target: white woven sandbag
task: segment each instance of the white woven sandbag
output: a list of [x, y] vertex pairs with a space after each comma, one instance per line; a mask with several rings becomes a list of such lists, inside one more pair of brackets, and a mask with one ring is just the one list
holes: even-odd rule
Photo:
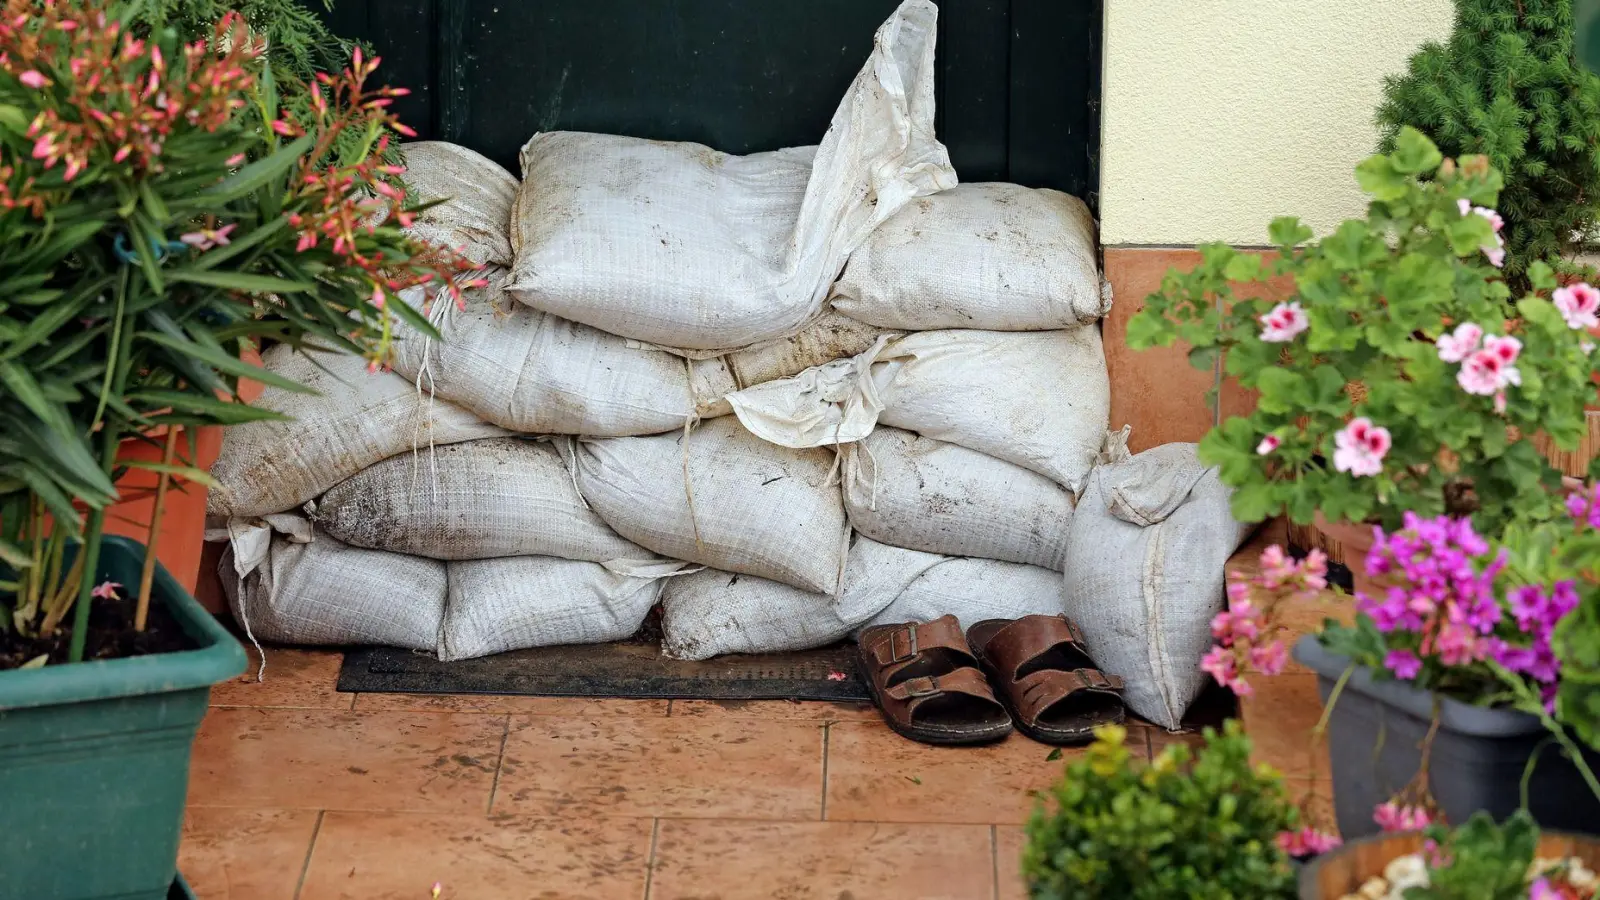
[[884, 329], [862, 323], [832, 310], [827, 310], [794, 335], [728, 354], [726, 360], [737, 386], [742, 389], [797, 375], [806, 370], [832, 361], [856, 357], [874, 346]]
[[915, 197], [952, 187], [957, 183], [945, 149], [934, 137], [934, 56], [937, 10], [931, 0], [906, 0], [877, 33], [874, 51], [849, 89], [819, 146], [736, 157], [699, 145], [570, 132], [537, 133], [521, 151], [524, 182], [513, 217], [512, 238], [517, 254], [511, 293], [537, 309], [655, 345], [696, 350], [742, 347], [792, 334], [817, 313], [847, 257], [877, 225]]
[[878, 422], [972, 449], [1044, 475], [1078, 493], [1100, 447], [1109, 417], [1110, 389], [1099, 329], [1092, 325], [1069, 330], [1029, 333], [964, 330], [919, 332], [891, 343], [873, 369], [884, 406]]
[[1071, 496], [1062, 486], [1036, 473], [968, 449], [894, 428], [880, 427], [860, 443], [846, 448], [849, 455], [845, 494], [847, 512], [854, 530], [881, 543], [939, 554], [1001, 560], [1061, 571], [1073, 509]]
[[[659, 578], [622, 575], [594, 563], [538, 556], [449, 563], [449, 599], [439, 645], [439, 659], [449, 662], [531, 647], [607, 642], [625, 639], [636, 632], [655, 603], [660, 588]], [[659, 565], [659, 575], [676, 569], [682, 564], [672, 563]]]
[[1000, 183], [971, 183], [910, 203], [882, 225], [851, 256], [843, 276], [834, 287], [832, 305], [841, 312], [873, 325], [910, 330], [965, 328], [1001, 331], [1055, 330], [1093, 323], [1109, 310], [1109, 294], [1103, 295], [1097, 263], [1094, 221], [1083, 201], [1061, 192]]
[[223, 516], [256, 516], [292, 510], [379, 461], [413, 450], [425, 458], [431, 447], [506, 434], [452, 403], [423, 396], [404, 378], [388, 372], [368, 373], [366, 361], [352, 354], [300, 353], [282, 344], [263, 353], [264, 368], [315, 391], [308, 395], [268, 386], [253, 405], [285, 415], [288, 420], [251, 422], [226, 428], [220, 453], [210, 472], [215, 483], [207, 495], [208, 514]]
[[1049, 569], [1000, 561], [952, 557], [889, 546], [864, 538], [857, 538], [851, 549], [845, 589], [836, 608], [841, 619], [870, 625], [928, 621], [947, 614], [956, 616], [964, 629], [983, 619], [1060, 614], [1063, 609], [1059, 574]]
[[1234, 521], [1230, 511], [1231, 492], [1211, 469], [1199, 462], [1194, 444], [1168, 444], [1128, 457], [1125, 432], [1112, 438], [1106, 462], [1093, 472], [1076, 511], [1066, 556], [1065, 595], [1067, 614], [1082, 627], [1089, 652], [1102, 670], [1122, 676], [1126, 683], [1125, 699], [1131, 711], [1160, 726], [1175, 728], [1208, 679], [1198, 666], [1213, 642], [1209, 622], [1223, 607], [1226, 562], [1254, 528]]
[[499, 165], [465, 147], [438, 141], [405, 143], [401, 148], [407, 168], [403, 178], [409, 190], [408, 203], [446, 201], [422, 211], [407, 231], [413, 238], [457, 251], [477, 265], [510, 266], [514, 258], [509, 236], [510, 220], [518, 186], [516, 178]]
[[407, 555], [349, 547], [323, 533], [311, 534], [309, 528], [293, 528], [294, 534], [275, 534], [271, 528], [233, 520], [231, 546], [221, 562], [219, 574], [235, 620], [253, 641], [310, 645], [377, 645], [434, 651], [445, 610], [446, 572], [444, 563]]
[[[729, 410], [719, 399], [735, 387], [723, 360], [690, 361], [661, 351], [632, 345], [622, 338], [512, 302], [503, 294], [504, 271], [490, 270], [488, 287], [466, 293], [466, 310], [442, 299], [432, 304], [430, 318], [443, 337], [441, 342], [407, 329], [396, 344], [394, 370], [439, 397], [446, 398], [490, 422], [521, 433], [623, 436], [658, 433], [682, 428], [688, 419], [724, 414]], [[405, 300], [421, 309], [421, 295], [409, 291]]]
[[662, 650], [668, 657], [685, 660], [703, 660], [727, 653], [779, 653], [829, 645], [848, 636], [855, 624], [839, 618], [830, 597], [753, 576], [708, 569], [666, 580], [662, 593]]
[[580, 491], [601, 518], [622, 536], [663, 556], [773, 580], [818, 593], [833, 594], [837, 587], [847, 530], [840, 487], [829, 479], [835, 457], [827, 450], [792, 450], [768, 444], [746, 431], [735, 418], [725, 417], [706, 422], [689, 434], [577, 441], [573, 450]]
[[404, 455], [386, 460], [335, 486], [316, 502], [314, 516], [321, 529], [348, 544], [445, 560], [464, 560], [540, 555], [600, 563], [652, 560], [654, 555], [617, 535], [583, 501], [565, 464], [551, 444], [515, 438], [494, 438], [437, 448], [431, 456], [416, 458]]

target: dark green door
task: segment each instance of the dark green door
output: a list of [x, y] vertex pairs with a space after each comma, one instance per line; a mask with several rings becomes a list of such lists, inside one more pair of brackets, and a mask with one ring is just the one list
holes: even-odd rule
[[[424, 136], [463, 143], [516, 170], [516, 151], [539, 130], [581, 130], [700, 142], [728, 152], [745, 153], [818, 142], [842, 94], [869, 52], [873, 32], [898, 4], [896, 0], [338, 0], [332, 19], [341, 34], [366, 40], [385, 56], [384, 77], [418, 92], [401, 112]], [[1101, 0], [939, 0], [939, 130], [964, 181], [1001, 180], [1058, 188], [1095, 200], [1098, 184]]]

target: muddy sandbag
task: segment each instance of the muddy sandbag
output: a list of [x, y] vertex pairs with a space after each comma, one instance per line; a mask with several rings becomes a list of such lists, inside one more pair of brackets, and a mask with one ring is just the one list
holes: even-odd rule
[[847, 447], [845, 502], [852, 526], [860, 533], [881, 543], [937, 554], [1002, 560], [1061, 571], [1073, 510], [1071, 495], [1060, 485], [1043, 476], [979, 452], [882, 425], [863, 441]]
[[350, 545], [448, 560], [467, 560], [540, 555], [599, 563], [621, 560], [650, 561], [654, 555], [616, 534], [580, 497], [570, 473], [552, 444], [516, 438], [493, 438], [437, 448], [430, 454], [397, 456], [369, 468], [329, 490], [315, 505], [313, 517], [323, 531]]
[[792, 334], [817, 313], [847, 257], [877, 225], [914, 198], [955, 186], [955, 173], [934, 133], [934, 53], [938, 11], [931, 0], [906, 0], [876, 34], [874, 51], [844, 97], [820, 146], [735, 157], [701, 145], [572, 132], [537, 133], [521, 151], [524, 183], [513, 217], [512, 238], [517, 254], [511, 293], [534, 308], [610, 332], [663, 346], [699, 350], [738, 348]]
[[795, 651], [830, 645], [848, 636], [855, 624], [839, 618], [830, 597], [754, 576], [708, 569], [667, 579], [662, 592], [662, 650], [668, 657], [685, 660], [706, 660], [725, 653], [757, 654]]
[[617, 641], [634, 635], [657, 600], [661, 575], [677, 570], [681, 563], [660, 563], [625, 574], [594, 563], [536, 556], [449, 563], [449, 597], [438, 649], [440, 660], [452, 661], [535, 647]]
[[455, 404], [422, 395], [407, 379], [390, 372], [368, 372], [366, 360], [354, 355], [335, 353], [300, 353], [283, 344], [263, 353], [264, 368], [315, 391], [309, 395], [267, 386], [254, 406], [286, 415], [288, 420], [250, 422], [226, 428], [219, 457], [210, 470], [214, 483], [207, 496], [208, 514], [220, 516], [258, 516], [292, 510], [378, 462], [402, 453], [415, 452], [425, 458], [432, 447], [506, 434], [503, 429], [488, 424]]
[[829, 310], [791, 336], [728, 354], [726, 362], [738, 387], [745, 388], [796, 375], [808, 369], [836, 360], [855, 357], [872, 347], [885, 330], [852, 319], [840, 313]]
[[517, 179], [502, 167], [470, 149], [442, 141], [423, 141], [401, 145], [407, 171], [402, 177], [409, 189], [408, 204], [444, 201], [421, 212], [406, 233], [421, 241], [457, 251], [477, 265], [511, 266], [514, 256], [509, 236], [510, 222], [518, 187]]
[[[439, 342], [407, 329], [395, 345], [395, 371], [486, 420], [517, 432], [540, 434], [578, 434], [607, 437], [655, 434], [682, 428], [689, 419], [728, 413], [720, 398], [735, 386], [723, 360], [690, 361], [511, 301], [502, 291], [506, 273], [491, 269], [486, 287], [466, 293], [466, 309], [440, 299], [429, 306], [430, 320], [445, 339]], [[403, 299], [422, 309], [421, 294], [411, 290]]]
[[447, 587], [445, 563], [413, 556], [350, 547], [303, 524], [289, 524], [284, 534], [262, 524], [235, 520], [231, 525], [231, 545], [220, 563], [219, 574], [235, 620], [253, 641], [307, 645], [379, 645], [433, 652], [444, 617]]
[[884, 327], [911, 330], [966, 328], [999, 331], [1037, 331], [1070, 328], [1095, 322], [1109, 310], [1110, 292], [1103, 292], [1097, 264], [1094, 222], [1084, 202], [1059, 191], [999, 183], [975, 183], [916, 200], [880, 226], [850, 258], [843, 276], [833, 287], [832, 306], [857, 320]]
[[963, 330], [920, 332], [890, 343], [873, 368], [884, 407], [878, 422], [965, 447], [1042, 474], [1077, 494], [1093, 464], [1109, 419], [1110, 387], [1099, 329], [1094, 325], [1067, 330], [1029, 333]]
[[1168, 444], [1129, 456], [1126, 430], [1108, 438], [1104, 462], [1093, 471], [1076, 510], [1065, 563], [1065, 610], [1082, 628], [1089, 652], [1104, 671], [1122, 676], [1126, 683], [1125, 699], [1131, 711], [1158, 725], [1175, 729], [1209, 678], [1198, 666], [1213, 643], [1209, 622], [1224, 606], [1225, 565], [1255, 527], [1234, 521], [1230, 511], [1231, 490], [1220, 481], [1216, 470], [1200, 463], [1194, 444]]
[[577, 441], [572, 448], [580, 492], [599, 515], [622, 536], [663, 556], [777, 581], [817, 593], [835, 593], [848, 534], [840, 487], [830, 478], [835, 456], [828, 450], [792, 450], [768, 444], [746, 431], [735, 418], [725, 417], [705, 422], [690, 433]]
[[858, 536], [851, 549], [845, 589], [835, 609], [842, 620], [870, 625], [928, 621], [947, 614], [957, 616], [963, 628], [988, 618], [1014, 618], [1036, 614], [1056, 615], [1063, 611], [1059, 573], [1045, 568], [991, 560], [952, 557], [893, 547]]

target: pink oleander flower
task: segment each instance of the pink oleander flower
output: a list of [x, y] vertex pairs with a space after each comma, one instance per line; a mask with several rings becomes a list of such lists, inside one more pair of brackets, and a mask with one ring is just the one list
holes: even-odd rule
[[98, 599], [109, 600], [117, 600], [121, 599], [118, 590], [124, 586], [120, 583], [106, 581], [101, 583], [92, 590], [91, 596]]
[[1530, 887], [1529, 900], [1565, 900], [1566, 896], [1557, 890], [1548, 878], [1540, 877], [1534, 881]]
[[1290, 342], [1309, 328], [1309, 317], [1298, 301], [1278, 303], [1272, 310], [1257, 318], [1263, 325], [1261, 338], [1264, 342], [1275, 343]]
[[1280, 832], [1276, 840], [1278, 847], [1292, 858], [1304, 858], [1329, 852], [1343, 844], [1338, 836], [1322, 832], [1308, 826], [1293, 832], [1288, 831]]
[[1336, 450], [1334, 456], [1335, 470], [1342, 472], [1347, 472], [1356, 477], [1376, 476], [1383, 470], [1382, 461], [1392, 444], [1390, 432], [1385, 428], [1374, 425], [1367, 417], [1359, 417], [1350, 421], [1347, 426], [1335, 435]]
[[1436, 342], [1439, 358], [1446, 363], [1460, 363], [1478, 349], [1484, 335], [1483, 329], [1474, 323], [1462, 323], [1451, 333], [1440, 336]]
[[1275, 435], [1269, 434], [1261, 439], [1256, 449], [1257, 454], [1262, 456], [1269, 455], [1277, 450], [1281, 445], [1281, 439]]
[[183, 243], [202, 251], [208, 250], [218, 246], [225, 246], [230, 243], [229, 236], [236, 228], [236, 224], [230, 224], [217, 229], [207, 228], [202, 228], [195, 232], [183, 234], [180, 239]]
[[26, 87], [37, 90], [47, 87], [52, 83], [48, 78], [38, 71], [30, 69], [21, 73], [17, 79]]
[[1586, 330], [1600, 326], [1600, 290], [1584, 282], [1556, 289], [1552, 294], [1552, 301], [1570, 328], [1576, 330]]
[[1431, 814], [1419, 806], [1401, 806], [1394, 801], [1390, 801], [1375, 807], [1373, 819], [1384, 832], [1418, 831], [1427, 828], [1432, 822]]

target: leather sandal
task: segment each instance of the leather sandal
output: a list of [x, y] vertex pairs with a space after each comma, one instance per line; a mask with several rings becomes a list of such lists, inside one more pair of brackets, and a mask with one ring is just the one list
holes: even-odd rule
[[929, 622], [875, 626], [862, 632], [858, 646], [860, 666], [873, 696], [889, 727], [904, 737], [929, 744], [950, 745], [986, 743], [1007, 737], [1012, 731], [1011, 719], [982, 674], [955, 617], [948, 615]]
[[1036, 741], [1056, 745], [1076, 745], [1092, 741], [1094, 728], [1123, 722], [1126, 710], [1120, 694], [1125, 684], [1119, 676], [1102, 674], [1085, 650], [1080, 629], [1065, 616], [1033, 615], [1014, 620], [985, 620], [974, 624], [966, 634], [973, 654], [984, 668], [1013, 718], [1017, 729]]

